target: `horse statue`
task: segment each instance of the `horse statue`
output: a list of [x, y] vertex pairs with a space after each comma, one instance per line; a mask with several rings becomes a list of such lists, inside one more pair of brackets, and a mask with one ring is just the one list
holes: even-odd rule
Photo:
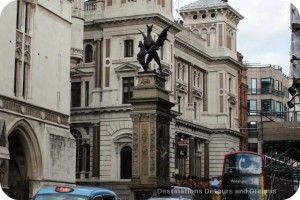
[[[141, 31], [138, 29], [143, 36], [144, 40], [144, 43], [141, 42], [143, 41], [139, 41], [140, 52], [137, 55], [137, 59], [145, 71], [146, 71], [150, 70], [149, 65], [150, 62], [154, 59], [157, 64], [158, 64], [160, 72], [162, 72], [162, 69], [160, 59], [157, 52], [167, 38], [167, 33], [171, 25], [167, 26], [158, 36], [158, 40], [154, 41], [151, 34], [153, 26], [153, 24], [151, 25], [146, 25], [147, 27], [147, 35], [146, 35]], [[146, 54], [147, 56], [148, 54], [147, 59], [146, 58]]]

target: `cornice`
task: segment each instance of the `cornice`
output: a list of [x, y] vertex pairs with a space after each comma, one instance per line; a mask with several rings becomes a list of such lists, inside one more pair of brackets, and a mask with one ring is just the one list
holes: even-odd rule
[[177, 125], [188, 127], [194, 130], [199, 130], [209, 134], [213, 133], [213, 130], [209, 128], [196, 124], [195, 123], [184, 120], [182, 119], [176, 118], [174, 119], [175, 123], [175, 126], [179, 126]]
[[12, 113], [17, 113], [15, 114], [26, 116], [37, 119], [37, 120], [42, 121], [54, 123], [58, 125], [62, 125], [67, 126], [69, 125], [68, 121], [69, 117], [68, 115], [47, 109], [42, 107], [36, 106], [27, 102], [21, 101], [20, 100], [0, 95], [0, 111], [6, 111]]
[[150, 14], [135, 16], [112, 18], [100, 19], [87, 22], [85, 22], [85, 28], [92, 28], [97, 27], [104, 28], [121, 27], [133, 25], [144, 24], [154, 24], [159, 26], [162, 28], [166, 27], [166, 26], [171, 24], [172, 25], [170, 29], [169, 28], [169, 32], [175, 35], [177, 33], [183, 29], [184, 28], [175, 23], [171, 21], [162, 15], [157, 13], [158, 14]]
[[72, 107], [71, 110], [71, 116], [86, 115], [90, 115], [102, 113], [111, 113], [116, 112], [114, 113], [123, 112], [131, 112], [132, 110], [132, 108], [131, 103], [130, 105], [118, 106], [99, 107]]
[[238, 132], [233, 130], [224, 128], [225, 129], [213, 129], [214, 133], [216, 134], [221, 133], [225, 133], [236, 136], [243, 137], [244, 137], [243, 133]]

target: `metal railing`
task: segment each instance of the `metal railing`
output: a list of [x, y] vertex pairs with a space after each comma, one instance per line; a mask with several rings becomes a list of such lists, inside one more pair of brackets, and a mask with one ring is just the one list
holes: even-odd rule
[[249, 88], [248, 90], [248, 94], [256, 95], [269, 94], [281, 97], [284, 97], [288, 95], [287, 93], [286, 95], [284, 91], [276, 90], [277, 89], [262, 88]]

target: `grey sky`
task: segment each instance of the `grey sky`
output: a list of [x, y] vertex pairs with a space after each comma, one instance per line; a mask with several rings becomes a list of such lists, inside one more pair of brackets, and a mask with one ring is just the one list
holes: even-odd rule
[[[282, 66], [284, 74], [289, 75], [290, 55], [290, 42], [291, 35], [290, 22], [290, 3], [293, 3], [296, 8], [300, 11], [300, 1], [298, 0], [228, 0], [229, 5], [245, 17], [239, 22], [237, 36], [237, 48], [244, 56], [244, 61], [249, 63], [272, 64]], [[178, 1], [180, 6], [184, 6], [197, 0], [173, 0], [174, 9], [178, 9]], [[178, 15], [174, 12], [174, 18], [177, 19]]]

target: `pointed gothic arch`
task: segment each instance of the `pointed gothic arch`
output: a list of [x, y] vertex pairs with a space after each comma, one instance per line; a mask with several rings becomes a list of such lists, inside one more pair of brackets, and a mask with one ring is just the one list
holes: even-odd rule
[[[37, 136], [35, 132], [31, 126], [25, 119], [21, 119], [13, 124], [13, 125], [8, 132], [8, 145], [9, 149], [10, 159], [8, 167], [8, 177], [13, 177], [13, 179], [9, 179], [8, 182], [9, 187], [19, 187], [19, 184], [21, 184], [28, 180], [30, 181], [28, 193], [33, 194], [33, 188], [34, 180], [38, 180], [42, 174], [42, 156], [40, 147], [39, 142]], [[15, 178], [17, 177], [13, 175], [18, 175], [19, 177]]]

